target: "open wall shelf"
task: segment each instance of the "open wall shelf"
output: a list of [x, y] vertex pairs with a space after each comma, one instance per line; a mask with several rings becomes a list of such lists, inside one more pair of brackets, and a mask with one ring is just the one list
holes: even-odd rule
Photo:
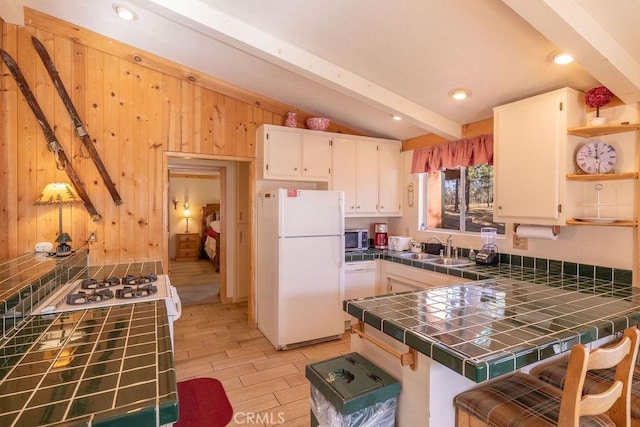
[[619, 180], [638, 179], [638, 172], [626, 172], [624, 173], [595, 174], [567, 174], [566, 177], [567, 180], [580, 181], [602, 181]]
[[569, 128], [567, 131], [568, 134], [587, 138], [597, 136], [601, 136], [606, 135], [640, 130], [640, 124], [636, 123], [634, 124], [622, 124], [616, 125], [594, 126], [579, 127], [573, 128]]
[[566, 221], [566, 225], [577, 225], [582, 226], [586, 225], [593, 226], [607, 226], [630, 227], [637, 227], [638, 223], [634, 220], [620, 220], [613, 222], [608, 222], [586, 221], [574, 219], [570, 219]]

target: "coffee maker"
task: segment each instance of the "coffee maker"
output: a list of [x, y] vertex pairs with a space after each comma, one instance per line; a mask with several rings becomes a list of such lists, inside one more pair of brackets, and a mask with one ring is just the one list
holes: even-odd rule
[[385, 223], [374, 223], [374, 248], [379, 249], [387, 249], [388, 245], [387, 224]]

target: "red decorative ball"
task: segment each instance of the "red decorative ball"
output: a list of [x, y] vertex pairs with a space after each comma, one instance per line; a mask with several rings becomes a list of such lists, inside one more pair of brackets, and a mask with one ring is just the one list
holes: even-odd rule
[[603, 86], [598, 86], [600, 87], [595, 87], [587, 91], [585, 95], [585, 101], [586, 105], [592, 108], [598, 108], [606, 105], [611, 101], [613, 97], [613, 93]]

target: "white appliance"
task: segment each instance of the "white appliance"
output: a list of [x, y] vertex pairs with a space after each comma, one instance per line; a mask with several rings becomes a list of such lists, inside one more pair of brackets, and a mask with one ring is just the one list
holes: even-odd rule
[[[359, 261], [355, 262], [347, 262], [345, 265], [345, 288], [344, 299], [346, 300], [373, 296], [376, 295], [376, 266], [375, 261]], [[353, 323], [357, 323], [357, 320], [344, 311], [344, 320], [349, 322], [349, 326]]]
[[111, 275], [106, 276], [104, 270], [92, 276], [74, 280], [62, 286], [34, 309], [30, 314], [35, 315], [42, 315], [53, 314], [71, 311], [99, 308], [164, 299], [167, 309], [172, 346], [174, 341], [173, 323], [181, 317], [181, 302], [176, 289], [171, 284], [168, 275], [158, 274], [140, 274], [134, 275], [128, 274], [122, 277]]
[[281, 189], [257, 195], [257, 265], [256, 274], [258, 327], [275, 348], [279, 350], [320, 341], [339, 338], [344, 331], [344, 317], [342, 307], [344, 291], [344, 192], [292, 189]]

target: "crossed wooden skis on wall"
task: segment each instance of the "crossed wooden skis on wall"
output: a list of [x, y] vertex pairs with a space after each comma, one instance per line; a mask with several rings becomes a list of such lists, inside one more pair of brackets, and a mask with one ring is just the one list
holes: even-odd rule
[[[34, 114], [46, 138], [48, 149], [53, 152], [57, 168], [66, 172], [73, 186], [82, 200], [93, 221], [101, 220], [101, 216], [97, 211], [65, 152], [62, 146], [58, 141], [53, 130], [47, 120], [21, 70], [13, 58], [4, 50], [0, 48], [0, 56], [7, 66], [17, 85]], [[115, 204], [121, 206], [122, 200], [99, 155], [69, 96], [52, 60], [43, 44], [37, 38], [32, 36], [32, 42], [45, 67], [73, 122], [76, 134], [81, 140], [88, 152], [88, 156], [92, 159], [106, 186]]]

